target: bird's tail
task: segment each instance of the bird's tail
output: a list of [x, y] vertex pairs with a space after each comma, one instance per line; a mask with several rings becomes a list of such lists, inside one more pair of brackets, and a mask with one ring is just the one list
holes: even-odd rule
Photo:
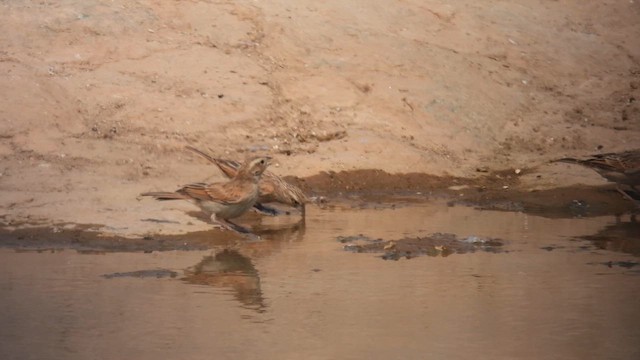
[[241, 164], [232, 160], [228, 160], [215, 158], [208, 154], [192, 146], [188, 145], [185, 148], [201, 156], [210, 162], [214, 164], [229, 178], [234, 178], [236, 175]]
[[164, 200], [177, 200], [186, 199], [188, 198], [183, 195], [178, 193], [172, 192], [146, 192], [139, 195], [144, 196], [149, 196], [153, 197], [157, 200], [163, 201]]
[[561, 159], [556, 159], [549, 162], [554, 163], [560, 162], [564, 163], [579, 164], [584, 164], [585, 162], [586, 161], [574, 158], [559, 158]]
[[190, 145], [185, 146], [185, 148], [201, 156], [214, 164], [217, 163], [216, 159], [212, 157], [212, 156], [205, 152]]

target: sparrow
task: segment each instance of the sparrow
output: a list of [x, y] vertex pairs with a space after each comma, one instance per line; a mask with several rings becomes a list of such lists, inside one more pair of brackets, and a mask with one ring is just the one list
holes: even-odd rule
[[[279, 176], [269, 171], [265, 171], [259, 183], [259, 197], [254, 207], [261, 212], [276, 215], [279, 213], [276, 209], [263, 205], [264, 203], [277, 202], [299, 208], [303, 216], [305, 212], [305, 204], [310, 200], [300, 188], [287, 182]], [[186, 149], [196, 153], [217, 166], [228, 178], [232, 178], [238, 173], [240, 166], [238, 162], [231, 160], [216, 158], [192, 146], [186, 146]]]
[[551, 161], [554, 162], [560, 162], [578, 164], [593, 169], [609, 181], [616, 183], [618, 186], [617, 190], [626, 197], [637, 203], [637, 201], [620, 189], [619, 185], [626, 185], [631, 187], [636, 192], [640, 191], [636, 187], [640, 185], [640, 149], [636, 149], [618, 153], [609, 153], [592, 155], [584, 159], [568, 158], [563, 158]]
[[158, 200], [186, 200], [192, 202], [205, 212], [210, 215], [212, 221], [217, 223], [228, 229], [242, 233], [250, 233], [247, 229], [229, 221], [242, 215], [254, 206], [259, 196], [259, 184], [261, 177], [271, 161], [271, 157], [254, 157], [238, 167], [236, 174], [227, 182], [205, 183], [194, 183], [186, 185], [174, 192], [150, 192], [142, 193], [141, 196], [150, 196]]

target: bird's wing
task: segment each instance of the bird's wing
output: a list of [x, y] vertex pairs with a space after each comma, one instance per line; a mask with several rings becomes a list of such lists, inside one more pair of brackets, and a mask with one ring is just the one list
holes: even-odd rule
[[207, 184], [203, 183], [191, 183], [193, 184], [188, 184], [184, 186], [175, 192], [181, 194], [193, 199], [200, 200], [204, 200], [211, 201], [211, 197], [206, 190]]
[[189, 184], [178, 190], [178, 193], [186, 195], [194, 199], [204, 201], [212, 201], [227, 204], [232, 204], [244, 202], [253, 195], [251, 183], [237, 182], [229, 182], [227, 183], [213, 183], [209, 184], [199, 183]]
[[590, 159], [579, 161], [584, 165], [603, 170], [612, 171], [623, 171], [622, 163], [614, 158], [610, 157], [602, 156], [603, 157], [598, 156]]
[[616, 171], [623, 172], [625, 169], [625, 164], [622, 159], [618, 157], [613, 154], [603, 154], [601, 155], [597, 155], [583, 161], [584, 164], [591, 167], [609, 171]]
[[269, 196], [273, 194], [276, 190], [276, 188], [277, 184], [271, 179], [267, 177], [263, 177], [260, 182], [259, 184], [259, 188], [260, 196]]
[[640, 168], [640, 151], [628, 151], [620, 153], [608, 153], [595, 155], [583, 161], [591, 166], [613, 171], [623, 172], [629, 170]]
[[633, 172], [640, 171], [640, 151], [636, 150], [637, 151], [628, 151], [622, 154], [620, 158], [624, 165], [625, 171], [631, 171]]
[[619, 172], [623, 172], [625, 169], [625, 165], [620, 159], [613, 156], [615, 154], [598, 154], [586, 159], [570, 158], [563, 158], [551, 161], [554, 162], [560, 162], [577, 164], [581, 165], [597, 170]]

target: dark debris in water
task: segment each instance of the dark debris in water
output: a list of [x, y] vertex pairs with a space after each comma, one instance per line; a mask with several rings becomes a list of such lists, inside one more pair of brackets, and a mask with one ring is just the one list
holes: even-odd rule
[[[525, 212], [525, 207], [523, 203], [517, 201], [507, 200], [501, 201], [487, 201], [483, 203], [479, 204], [472, 204], [471, 202], [467, 202], [467, 204], [461, 203], [464, 205], [469, 205], [473, 206], [478, 209], [483, 210], [505, 211], [510, 212]], [[449, 202], [448, 205], [452, 206], [456, 204], [455, 202]]]
[[357, 235], [351, 236], [339, 236], [335, 239], [339, 242], [345, 244], [354, 245], [358, 245], [384, 242], [384, 240], [380, 238], [376, 239], [372, 239], [368, 237], [361, 234]]
[[632, 261], [609, 261], [605, 262], [593, 262], [588, 264], [593, 265], [604, 265], [610, 268], [617, 267], [625, 268], [626, 269], [630, 269], [636, 266], [640, 265], [640, 262]]
[[180, 222], [171, 220], [162, 219], [148, 218], [144, 218], [146, 219], [141, 219], [141, 221], [148, 222], [158, 223], [175, 224], [180, 224]]
[[482, 251], [494, 253], [505, 252], [503, 248], [504, 242], [502, 239], [471, 236], [464, 238], [459, 238], [455, 234], [443, 233], [436, 233], [423, 237], [405, 238], [397, 240], [372, 239], [362, 235], [350, 236], [338, 236], [337, 241], [344, 244], [344, 250], [356, 253], [382, 253], [381, 257], [385, 260], [398, 260], [402, 258], [410, 259], [419, 256], [440, 256], [444, 257], [454, 254], [472, 253], [478, 251]]
[[152, 270], [143, 270], [128, 272], [119, 272], [108, 274], [101, 275], [106, 279], [121, 278], [175, 278], [178, 274], [177, 272], [169, 270], [163, 269], [154, 269]]
[[562, 249], [566, 248], [564, 246], [554, 245], [548, 245], [550, 246], [545, 246], [540, 248], [540, 249], [545, 250], [550, 252], [551, 251], [558, 249]]

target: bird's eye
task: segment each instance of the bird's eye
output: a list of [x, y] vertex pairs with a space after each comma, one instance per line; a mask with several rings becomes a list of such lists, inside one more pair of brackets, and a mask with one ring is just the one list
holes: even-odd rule
[[265, 162], [263, 158], [260, 162], [261, 165], [262, 163], [262, 166]]

